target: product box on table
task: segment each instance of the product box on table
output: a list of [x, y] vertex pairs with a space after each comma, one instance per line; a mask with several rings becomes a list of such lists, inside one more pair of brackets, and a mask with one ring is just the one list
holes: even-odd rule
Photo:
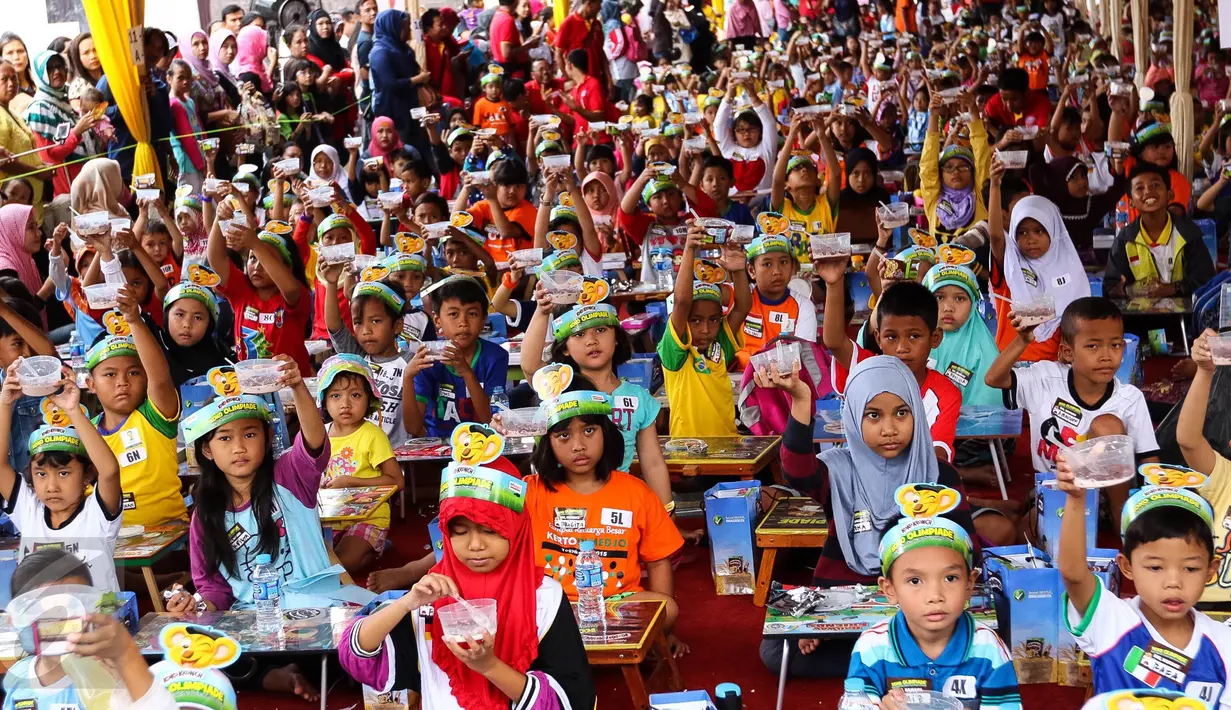
[[[1065, 618], [1067, 612], [1063, 596], [1059, 600], [1058, 609], [1059, 613], [1056, 682], [1063, 686], [1082, 687], [1089, 687], [1092, 682], [1089, 658], [1077, 649], [1075, 638], [1069, 633]], [[1087, 563], [1091, 570], [1100, 580], [1109, 593], [1117, 597], [1120, 593], [1121, 579], [1116, 559], [1119, 551], [1115, 549], [1087, 548]]]
[[657, 353], [636, 353], [632, 358], [617, 368], [617, 376], [626, 381], [644, 388], [652, 394], [656, 393], [663, 384], [664, 378], [661, 360]]
[[1010, 649], [1020, 684], [1053, 683], [1059, 631], [1059, 604], [1062, 588], [1059, 574], [1044, 551], [1026, 545], [983, 549], [983, 567], [988, 589], [992, 592], [999, 632]]
[[753, 530], [759, 513], [760, 483], [756, 481], [732, 481], [719, 483], [705, 492], [705, 509], [716, 593], [720, 595], [752, 595], [755, 589]]
[[[1038, 543], [1053, 560], [1058, 556], [1061, 524], [1068, 495], [1057, 488], [1055, 474], [1051, 472], [1039, 472], [1035, 474]], [[1098, 490], [1092, 489], [1086, 491], [1085, 547], [1089, 550], [1095, 547], [1099, 494]]]
[[714, 710], [715, 706], [707, 690], [688, 690], [684, 691], [650, 694], [649, 701], [651, 710]]

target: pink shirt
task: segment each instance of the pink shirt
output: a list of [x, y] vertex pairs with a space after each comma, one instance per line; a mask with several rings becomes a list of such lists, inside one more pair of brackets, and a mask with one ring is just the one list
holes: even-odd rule
[[727, 11], [727, 17], [726, 34], [728, 38], [752, 37], [759, 35], [762, 27], [756, 7], [751, 0], [741, 0], [730, 5]]

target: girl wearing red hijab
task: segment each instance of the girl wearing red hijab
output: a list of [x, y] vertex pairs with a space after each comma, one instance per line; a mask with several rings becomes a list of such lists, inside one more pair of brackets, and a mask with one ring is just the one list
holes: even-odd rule
[[[446, 540], [441, 561], [404, 596], [370, 616], [358, 618], [348, 627], [339, 651], [340, 664], [356, 679], [382, 693], [406, 689], [421, 693], [423, 710], [508, 710], [509, 706], [539, 710], [595, 707], [595, 692], [583, 644], [570, 604], [559, 583], [543, 575], [535, 563], [530, 520], [524, 511], [525, 487], [512, 463], [500, 456], [504, 442], [488, 426], [463, 423], [452, 436], [456, 460], [443, 473], [439, 521]], [[460, 600], [486, 599], [496, 599], [496, 633], [467, 639], [444, 635], [436, 610]]]

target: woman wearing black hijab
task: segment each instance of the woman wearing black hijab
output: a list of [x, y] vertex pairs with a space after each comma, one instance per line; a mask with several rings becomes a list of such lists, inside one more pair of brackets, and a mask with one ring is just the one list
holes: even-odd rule
[[330, 15], [321, 9], [310, 13], [308, 25], [308, 50], [307, 59], [321, 68], [322, 74], [320, 81], [326, 88], [322, 96], [317, 99], [318, 107], [334, 115], [334, 121], [327, 134], [330, 143], [342, 153], [343, 138], [349, 134], [350, 128], [356, 124], [357, 110], [349, 99], [353, 94], [355, 75], [349, 64], [348, 54], [337, 41]]
[[879, 162], [875, 154], [868, 148], [854, 148], [845, 154], [844, 163], [846, 182], [838, 200], [838, 214], [835, 228], [836, 232], [850, 232], [852, 243], [874, 244], [877, 238], [876, 209], [881, 203], [890, 203], [890, 193], [878, 182]]

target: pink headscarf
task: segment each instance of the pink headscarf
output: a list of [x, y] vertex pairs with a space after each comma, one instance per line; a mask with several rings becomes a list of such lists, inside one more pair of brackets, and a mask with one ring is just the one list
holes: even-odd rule
[[32, 293], [37, 293], [43, 282], [33, 259], [25, 247], [26, 230], [33, 208], [29, 206], [17, 204], [8, 204], [0, 208], [0, 270], [14, 270], [22, 282]]
[[608, 175], [601, 171], [594, 171], [589, 174], [583, 179], [582, 186], [583, 193], [586, 186], [592, 182], [597, 182], [601, 184], [607, 192], [608, 198], [607, 206], [602, 210], [595, 210], [591, 209], [591, 214], [611, 216], [614, 220], [617, 209], [622, 198], [622, 191], [617, 191], [614, 180]]
[[232, 73], [229, 66], [221, 60], [220, 55], [222, 46], [227, 39], [235, 39], [235, 34], [229, 30], [224, 28], [220, 28], [213, 33], [209, 38], [210, 50], [210, 61], [212, 66], [220, 75], [228, 80], [232, 84], [239, 84], [236, 78]]
[[[370, 157], [374, 158], [379, 157], [384, 158], [386, 165], [389, 165], [390, 155], [394, 155], [403, 149], [404, 145], [399, 133], [397, 132], [395, 123], [391, 118], [384, 116], [379, 116], [373, 122], [371, 128], [371, 140], [369, 141], [368, 152]], [[393, 133], [396, 143], [388, 149], [382, 149], [379, 145], [376, 138], [377, 130], [382, 127], [394, 128]]]
[[265, 30], [255, 25], [249, 25], [241, 29], [237, 37], [237, 53], [235, 64], [238, 73], [251, 73], [257, 75], [261, 81], [260, 90], [265, 93], [272, 91], [272, 83], [264, 65], [268, 49], [268, 34]]
[[217, 86], [219, 82], [217, 76], [213, 70], [209, 56], [204, 59], [197, 59], [192, 48], [192, 42], [198, 36], [208, 40], [208, 36], [202, 30], [195, 30], [190, 36], [186, 47], [187, 51], [181, 51], [182, 58], [189, 64], [195, 77], [199, 77], [204, 84], [211, 89]]

